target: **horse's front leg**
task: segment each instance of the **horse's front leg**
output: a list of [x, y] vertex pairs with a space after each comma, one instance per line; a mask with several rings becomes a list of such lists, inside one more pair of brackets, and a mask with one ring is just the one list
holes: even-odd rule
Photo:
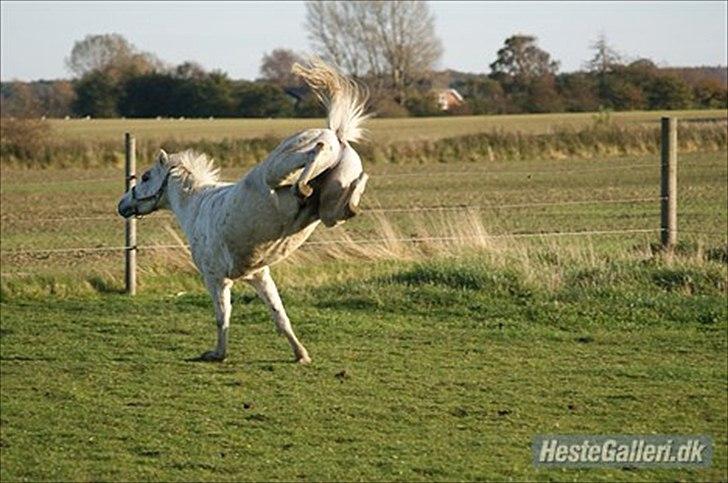
[[231, 308], [230, 295], [231, 293], [232, 281], [228, 279], [206, 279], [205, 282], [214, 304], [217, 329], [217, 341], [215, 349], [203, 353], [200, 357], [201, 360], [210, 361], [223, 361], [226, 355]]
[[284, 334], [288, 340], [293, 350], [296, 361], [301, 364], [309, 364], [311, 360], [305, 348], [299, 341], [294, 333], [276, 286], [270, 274], [270, 269], [267, 267], [245, 279], [256, 291], [259, 296], [267, 306], [276, 325], [279, 332]]

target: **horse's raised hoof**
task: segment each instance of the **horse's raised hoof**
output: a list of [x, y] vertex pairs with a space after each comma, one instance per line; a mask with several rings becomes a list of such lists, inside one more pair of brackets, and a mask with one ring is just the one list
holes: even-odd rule
[[350, 202], [349, 202], [346, 207], [344, 217], [345, 215], [345, 219], [349, 219], [359, 214], [360, 212], [358, 205], [355, 205]]
[[205, 362], [222, 362], [225, 358], [225, 354], [222, 354], [214, 350], [206, 352], [199, 356], [197, 360]]
[[295, 188], [295, 192], [296, 196], [300, 199], [305, 200], [313, 194], [313, 188], [305, 183], [296, 183]]

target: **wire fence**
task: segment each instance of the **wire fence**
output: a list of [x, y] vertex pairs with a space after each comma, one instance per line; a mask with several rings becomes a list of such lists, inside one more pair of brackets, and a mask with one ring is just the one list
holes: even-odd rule
[[[470, 240], [545, 239], [574, 237], [650, 237], [656, 242], [666, 229], [659, 217], [670, 197], [656, 185], [629, 187], [625, 180], [647, 173], [652, 184], [665, 172], [665, 160], [655, 163], [634, 163], [573, 169], [463, 170], [379, 173], [371, 176], [370, 188], [375, 196], [367, 203], [366, 195], [361, 215], [347, 224], [344, 237], [315, 236], [302, 245], [302, 249], [342, 245], [384, 245], [394, 243], [418, 244], [455, 242], [466, 243]], [[113, 213], [122, 179], [103, 176], [84, 179], [45, 180], [2, 184], [3, 208], [0, 214], [2, 275], [24, 271], [35, 262], [39, 271], [50, 268], [58, 257], [71, 257], [66, 267], [70, 270], [85, 260], [110, 260], [109, 265], [121, 268], [119, 255], [132, 249], [151, 254], [162, 251], [188, 249], [171, 214], [157, 213], [141, 224], [139, 242], [132, 247], [123, 244], [123, 220]], [[489, 201], [487, 192], [459, 200], [456, 193], [448, 193], [447, 201], [422, 203], [421, 182], [411, 184], [410, 180], [431, 180], [435, 185], [443, 179], [463, 177], [476, 183], [505, 176], [554, 177], [560, 183], [571, 178], [588, 192], [591, 185], [591, 196], [518, 201], [524, 190], [499, 191]], [[459, 212], [467, 212], [487, 220], [488, 230], [481, 230], [474, 234], [422, 232], [423, 223], [411, 220], [423, 216], [460, 217]], [[725, 239], [726, 233], [709, 225], [693, 224], [681, 229], [681, 233]], [[605, 172], [614, 173], [622, 181], [613, 186], [604, 184], [590, 185], [586, 180]], [[399, 229], [383, 236], [372, 221], [382, 217]], [[690, 217], [708, 219], [716, 214], [697, 204]], [[711, 163], [685, 163], [681, 168], [717, 168], [726, 165]], [[394, 201], [381, 201], [389, 196], [394, 187]], [[44, 187], [51, 187], [50, 191], [38, 190]], [[9, 202], [14, 209], [4, 209]], [[86, 188], [95, 185], [93, 191]]]
[[[309, 246], [318, 246], [348, 244], [362, 245], [367, 244], [382, 244], [395, 242], [418, 243], [437, 241], [457, 241], [465, 239], [488, 239], [552, 237], [626, 234], [635, 233], [656, 233], [661, 230], [657, 228], [650, 229], [595, 230], [571, 231], [563, 232], [513, 233], [492, 235], [435, 236], [419, 237], [393, 237], [385, 238], [321, 240], [307, 241], [302, 248]], [[63, 253], [103, 252], [126, 251], [128, 247], [121, 245], [119, 246], [59, 248], [55, 249], [26, 249], [4, 250], [1, 254], [40, 254]], [[184, 248], [190, 249], [189, 244], [164, 244], [160, 245], [136, 245], [135, 250], [160, 250]], [[697, 232], [701, 233], [712, 234], [711, 232]]]
[[[516, 208], [560, 206], [607, 204], [621, 204], [655, 202], [661, 201], [665, 197], [645, 197], [641, 198], [605, 199], [575, 200], [564, 200], [545, 202], [517, 203], [513, 204], [474, 204], [468, 203], [447, 205], [425, 206], [413, 206], [381, 207], [363, 206], [362, 210], [365, 217], [367, 213], [412, 213], [434, 211], [481, 210], [496, 210]], [[123, 219], [109, 215], [100, 215], [96, 216], [32, 218], [1, 217], [2, 221], [13, 223], [58, 223], [63, 224], [88, 221], [93, 221], [121, 223]], [[174, 215], [166, 214], [155, 214], [154, 217], [158, 219], [173, 219]]]
[[[102, 246], [76, 246], [53, 248], [38, 248], [30, 246], [0, 250], [0, 255], [23, 254], [39, 254], [124, 251], [128, 248], [120, 244], [116, 245], [108, 244], [109, 238], [122, 239], [121, 226], [124, 220], [114, 214], [87, 216], [28, 217], [21, 219], [22, 214], [14, 213], [0, 217], [3, 233], [20, 225], [33, 225], [27, 228], [12, 230], [27, 233], [38, 232], [51, 232], [49, 225], [64, 227], [75, 225], [78, 229], [85, 231], [83, 224], [92, 223], [97, 231], [101, 225], [107, 224], [111, 226], [98, 241]], [[372, 214], [410, 214], [466, 211], [470, 210], [488, 212], [515, 209], [583, 206], [630, 205], [654, 203], [655, 208], [666, 198], [660, 195], [649, 197], [632, 197], [605, 199], [600, 198], [571, 200], [567, 199], [537, 202], [509, 203], [463, 203], [422, 206], [363, 206], [361, 216], [366, 217]], [[660, 232], [660, 227], [648, 228], [604, 229], [597, 230], [588, 228], [578, 231], [563, 231], [557, 230], [528, 233], [517, 232], [480, 236], [489, 239], [505, 238], [582, 236], [589, 235], [606, 235]], [[452, 241], [453, 237], [414, 237], [387, 239], [382, 238], [334, 240], [312, 240], [307, 242], [305, 246], [317, 246], [348, 243], [362, 244], [383, 243], [390, 241], [415, 243], [429, 241]], [[154, 250], [180, 248], [183, 244], [140, 244], [136, 248], [140, 250]], [[720, 231], [683, 229], [684, 233], [701, 234], [715, 236], [724, 235]], [[546, 214], [550, 216], [594, 215], [593, 211], [582, 212], [568, 211]], [[660, 168], [653, 163], [628, 166], [610, 167], [609, 170], [618, 169], [622, 171], [642, 168], [648, 166]], [[171, 214], [158, 213], [153, 215], [154, 221], [175, 220]], [[373, 175], [372, 179], [387, 179], [404, 173]], [[478, 171], [478, 176], [496, 176], [504, 172]], [[119, 181], [118, 179], [100, 178], [92, 180], [80, 180], [86, 182]], [[74, 182], [50, 181], [42, 184], [66, 185]], [[406, 173], [407, 176], [412, 175], [420, 177], [420, 173]], [[610, 215], [600, 214], [602, 219]], [[579, 174], [586, 172], [580, 169]], [[617, 216], [625, 217], [624, 213]]]
[[[381, 182], [393, 179], [406, 178], [432, 178], [434, 174], [438, 177], [465, 176], [487, 176], [522, 175], [529, 176], [549, 174], [574, 173], [574, 169], [549, 169], [547, 170], [511, 170], [507, 171], [479, 170], [449, 171], [423, 172], [400, 172], [382, 173], [371, 175], [370, 178]], [[23, 187], [28, 188], [40, 186], [64, 186], [88, 183], [98, 184], [107, 183], [114, 183], [120, 185], [124, 181], [119, 177], [104, 177], [100, 178], [51, 180], [23, 182]], [[624, 171], [626, 166], [606, 166], [593, 168], [579, 168], [579, 174], [615, 171]], [[681, 168], [699, 167], [703, 168], [726, 167], [725, 163], [680, 163]], [[627, 169], [634, 170], [647, 168], [656, 169], [655, 163], [638, 163], [629, 165]], [[3, 181], [0, 184], [0, 194], [4, 192], [2, 187], [11, 183]], [[228, 177], [223, 181], [232, 182], [238, 181], [238, 177], [232, 178]]]
[[[404, 214], [437, 213], [463, 211], [496, 211], [520, 208], [565, 207], [595, 205], [628, 205], [652, 203], [656, 209], [664, 197], [654, 196], [629, 198], [577, 200], [561, 200], [545, 202], [499, 204], [474, 204], [466, 203], [450, 205], [423, 206], [365, 207], [362, 212], [364, 218], [373, 214], [400, 213]], [[98, 240], [99, 245], [114, 239], [121, 240], [123, 219], [113, 214], [93, 216], [37, 218], [20, 218], [2, 217], [3, 231], [7, 231], [15, 225], [34, 225], [29, 228], [17, 230], [25, 233], [49, 233], [48, 223], [64, 228], [72, 224], [81, 225], [92, 221], [98, 230], [99, 223], [111, 225]], [[471, 237], [486, 239], [563, 237], [650, 233], [658, 233], [661, 229], [658, 225], [651, 228], [598, 229], [537, 231], [532, 233], [517, 232], [479, 235]], [[392, 242], [414, 243], [452, 241], [469, 238], [466, 236], [459, 237], [445, 236], [413, 236], [409, 237], [327, 240], [313, 240], [306, 242], [304, 246], [319, 246], [343, 244], [376, 244]], [[27, 254], [47, 254], [107, 252], [121, 252], [129, 248], [121, 244], [99, 246], [76, 246], [56, 248], [45, 248], [25, 247], [0, 250], [0, 255]], [[164, 243], [160, 244], [140, 244], [135, 247], [139, 250], [146, 251], [183, 248], [189, 246], [177, 243]], [[546, 214], [550, 216], [564, 216], [595, 215], [594, 211], [584, 212], [568, 210]], [[724, 235], [721, 231], [681, 229], [681, 232], [714, 236]], [[154, 214], [151, 222], [156, 223], [163, 220], [171, 222], [175, 219], [171, 214]], [[636, 218], [647, 218], [644, 212], [636, 213]], [[599, 218], [603, 220], [610, 215], [602, 213]], [[617, 216], [624, 218], [626, 213], [618, 213]], [[657, 212], [653, 211], [648, 213], [654, 216]], [[77, 227], [84, 232], [84, 227]]]

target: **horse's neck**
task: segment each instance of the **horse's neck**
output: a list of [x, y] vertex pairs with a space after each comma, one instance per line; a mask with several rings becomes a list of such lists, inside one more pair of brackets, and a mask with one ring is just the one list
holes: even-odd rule
[[169, 181], [167, 194], [170, 210], [174, 213], [182, 228], [188, 235], [193, 221], [196, 217], [199, 206], [199, 200], [200, 192], [189, 191], [183, 190], [182, 183], [179, 179], [171, 178]]

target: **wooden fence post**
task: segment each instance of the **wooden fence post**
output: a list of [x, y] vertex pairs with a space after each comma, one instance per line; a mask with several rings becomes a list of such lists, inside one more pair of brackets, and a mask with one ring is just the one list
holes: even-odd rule
[[677, 119], [672, 117], [662, 117], [661, 122], [661, 239], [662, 247], [666, 249], [672, 249], [677, 241], [677, 125]]
[[[130, 295], [135, 295], [136, 291], [136, 257], [137, 251], [136, 220], [133, 216], [125, 220], [125, 281], [126, 293]], [[135, 139], [128, 131], [125, 135], [125, 186], [127, 193], [136, 183], [136, 175]]]

